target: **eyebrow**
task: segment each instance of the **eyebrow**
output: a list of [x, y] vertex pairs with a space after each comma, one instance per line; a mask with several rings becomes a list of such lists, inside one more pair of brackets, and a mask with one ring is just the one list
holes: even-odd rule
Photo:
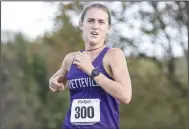
[[[95, 18], [88, 18], [88, 20], [95, 20]], [[104, 21], [105, 23], [105, 20], [103, 19], [97, 19], [100, 21]]]

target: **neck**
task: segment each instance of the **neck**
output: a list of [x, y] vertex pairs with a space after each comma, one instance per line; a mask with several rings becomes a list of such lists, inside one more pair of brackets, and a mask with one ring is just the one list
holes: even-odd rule
[[98, 50], [104, 47], [106, 45], [104, 43], [102, 44], [91, 45], [90, 43], [86, 44], [85, 45], [85, 51], [93, 51]]
[[102, 46], [94, 48], [84, 50], [87, 51], [94, 51], [104, 47], [106, 45], [102, 45]]

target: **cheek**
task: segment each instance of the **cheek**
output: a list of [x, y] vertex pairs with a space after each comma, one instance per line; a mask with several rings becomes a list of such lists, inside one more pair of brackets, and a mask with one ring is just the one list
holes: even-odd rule
[[84, 27], [83, 30], [83, 34], [88, 35], [90, 34], [90, 29], [88, 27]]
[[102, 36], [106, 36], [108, 34], [108, 30], [106, 29], [102, 30], [102, 34], [101, 32]]
[[86, 37], [88, 33], [86, 29], [84, 27], [83, 29], [83, 36]]

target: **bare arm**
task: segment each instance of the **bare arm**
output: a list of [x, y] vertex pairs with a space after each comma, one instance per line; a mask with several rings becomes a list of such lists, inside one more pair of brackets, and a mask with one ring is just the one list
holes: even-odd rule
[[66, 76], [69, 68], [71, 64], [70, 61], [71, 63], [72, 57], [72, 53], [70, 53], [66, 55], [63, 61], [60, 69], [50, 78], [49, 83], [49, 88], [54, 92], [58, 90], [62, 91], [63, 89], [64, 91], [67, 81]]
[[115, 57], [110, 59], [112, 60], [109, 60], [109, 64], [111, 68], [115, 81], [109, 79], [105, 76], [102, 74], [101, 74], [93, 79], [108, 93], [114, 97], [118, 99], [122, 102], [128, 104], [131, 100], [132, 94], [132, 90], [131, 81], [127, 66], [126, 60], [124, 54], [120, 49], [114, 48], [107, 52], [108, 55], [106, 56], [111, 57]]

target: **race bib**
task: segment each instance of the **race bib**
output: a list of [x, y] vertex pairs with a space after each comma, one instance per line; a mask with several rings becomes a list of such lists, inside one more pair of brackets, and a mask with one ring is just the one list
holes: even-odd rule
[[75, 99], [74, 101], [73, 99], [71, 110], [71, 115], [70, 119], [71, 123], [75, 124], [86, 125], [90, 125], [95, 123], [100, 122], [100, 100], [98, 99]]

